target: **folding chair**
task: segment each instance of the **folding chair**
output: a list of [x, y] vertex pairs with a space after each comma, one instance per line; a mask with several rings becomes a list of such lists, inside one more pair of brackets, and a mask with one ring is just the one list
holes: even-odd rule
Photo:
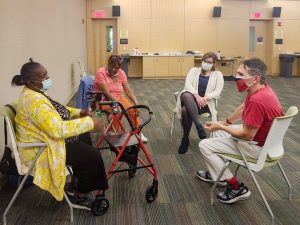
[[214, 184], [211, 190], [211, 204], [213, 204], [213, 199], [214, 191], [224, 172], [228, 165], [232, 162], [238, 165], [234, 175], [237, 176], [237, 173], [240, 166], [247, 168], [262, 198], [264, 203], [266, 206], [271, 217], [271, 224], [274, 224], [274, 216], [272, 211], [255, 177], [254, 176], [253, 172], [258, 172], [265, 168], [270, 167], [277, 164], [289, 188], [288, 196], [290, 201], [291, 197], [291, 186], [289, 181], [279, 161], [283, 157], [284, 153], [284, 148], [282, 142], [285, 134], [294, 116], [298, 113], [298, 108], [295, 106], [291, 106], [287, 111], [285, 116], [275, 118], [269, 131], [267, 138], [259, 156], [258, 159], [253, 158], [244, 156], [243, 149], [240, 148], [239, 142], [244, 142], [255, 145], [257, 143], [253, 141], [247, 141], [235, 138], [233, 139], [238, 150], [241, 155], [225, 154], [219, 153], [218, 155], [225, 159], [226, 163]]
[[[41, 154], [45, 149], [46, 145], [46, 143], [17, 143], [15, 133], [15, 113], [16, 103], [12, 103], [10, 104], [5, 106], [0, 109], [0, 114], [5, 117], [4, 118], [6, 124], [9, 140], [8, 142], [12, 151], [15, 161], [18, 172], [21, 176], [24, 176], [16, 191], [8, 205], [5, 210], [3, 216], [3, 224], [6, 225], [6, 216], [8, 213], [12, 205], [15, 201], [21, 191], [23, 187], [25, 182], [30, 174], [30, 173], [34, 167], [37, 160]], [[26, 173], [22, 172], [21, 166], [21, 162], [19, 157], [18, 150], [19, 147], [24, 148], [30, 148], [34, 147], [39, 148], [35, 158], [31, 163]], [[70, 221], [73, 222], [73, 208], [76, 208], [76, 206], [72, 204], [65, 193], [64, 192], [64, 196], [70, 208]]]
[[[206, 113], [199, 114], [199, 118], [202, 120], [205, 119], [203, 120], [211, 119], [212, 121], [216, 120], [217, 122], [217, 115], [213, 116], [210, 113], [206, 112]], [[171, 127], [171, 132], [170, 130], [171, 136], [171, 142], [172, 140], [173, 131], [174, 127], [174, 124], [176, 116], [176, 112], [174, 112], [173, 115]], [[175, 97], [175, 101], [177, 101], [178, 98], [180, 93], [179, 91], [173, 93], [171, 94]], [[217, 105], [217, 99], [214, 99], [215, 103], [216, 107]], [[213, 133], [209, 134], [212, 135], [212, 134]]]

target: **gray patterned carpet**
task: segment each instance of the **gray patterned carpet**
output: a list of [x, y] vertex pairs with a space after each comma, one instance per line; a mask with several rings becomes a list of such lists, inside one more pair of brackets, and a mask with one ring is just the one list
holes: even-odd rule
[[[172, 111], [175, 101], [171, 93], [182, 89], [184, 80], [149, 80], [131, 79], [129, 82], [140, 103], [149, 105], [154, 113], [154, 117], [150, 124], [145, 127], [144, 134], [150, 139], [147, 148], [157, 168], [159, 176], [159, 193], [156, 201], [151, 204], [146, 204], [145, 195], [147, 187], [151, 184], [152, 178], [146, 170], [139, 170], [134, 178], [130, 179], [126, 173], [119, 173], [109, 180], [110, 190], [105, 194], [110, 202], [110, 209], [104, 216], [95, 217], [86, 211], [75, 210], [74, 219], [74, 224], [135, 225], [151, 225], [230, 224], [269, 224], [269, 215], [252, 180], [244, 169], [239, 170], [239, 178], [252, 190], [251, 199], [232, 205], [225, 205], [217, 201], [211, 206], [209, 196], [211, 185], [198, 180], [195, 175], [196, 170], [203, 168], [203, 162], [198, 147], [198, 140], [194, 127], [190, 135], [190, 147], [186, 155], [178, 155], [177, 150], [180, 143], [181, 129], [178, 120], [176, 120], [172, 142], [170, 138], [170, 130], [172, 118]], [[269, 168], [256, 175], [276, 218], [274, 224], [300, 224], [300, 142], [299, 138], [300, 130], [300, 116], [298, 115], [294, 120], [285, 138], [284, 143], [286, 152], [285, 156], [281, 161], [293, 188], [291, 202], [287, 198], [287, 190], [286, 185], [277, 167]], [[69, 224], [69, 214], [68, 207], [65, 202], [57, 202], [47, 193], [34, 186], [25, 189], [14, 204], [8, 216], [8, 224], [30, 225], [51, 224]], [[300, 98], [299, 94], [300, 78], [270, 78], [268, 82], [277, 93], [285, 110], [292, 105], [299, 106]], [[236, 91], [234, 82], [227, 80], [219, 104], [219, 117], [224, 118], [240, 103], [243, 97]], [[6, 184], [0, 194], [0, 214], [2, 214], [14, 192], [14, 188]], [[113, 154], [108, 151], [102, 153], [108, 167], [112, 162]]]

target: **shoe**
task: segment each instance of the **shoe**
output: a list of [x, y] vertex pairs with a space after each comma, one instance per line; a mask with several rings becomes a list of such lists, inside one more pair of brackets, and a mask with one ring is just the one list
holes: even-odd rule
[[92, 206], [93, 203], [95, 199], [91, 196], [88, 194], [87, 194], [83, 197], [79, 197], [78, 194], [79, 193], [75, 191], [74, 197], [71, 200], [72, 204], [77, 206], [75, 207], [77, 208], [87, 210], [91, 210]]
[[[211, 176], [209, 172], [210, 171], [204, 171], [200, 170], [198, 171], [197, 172], [197, 176], [200, 180], [205, 181], [211, 183], [215, 183], [215, 181], [213, 181]], [[224, 181], [219, 181], [218, 184], [220, 186], [227, 186], [227, 182], [223, 180]]]
[[184, 139], [182, 138], [181, 144], [180, 144], [178, 152], [180, 153], [178, 154], [185, 154], [187, 152], [189, 144], [189, 139]]
[[202, 128], [202, 124], [200, 128], [200, 126], [196, 127], [198, 134], [199, 138], [202, 139], [206, 139], [207, 137], [207, 135], [203, 127]]
[[148, 138], [146, 138], [143, 134], [142, 132], [140, 136], [141, 136], [141, 139], [143, 143], [147, 143], [148, 142]]
[[251, 194], [250, 190], [242, 183], [240, 185], [240, 189], [238, 190], [234, 190], [228, 185], [225, 191], [224, 192], [220, 192], [217, 196], [218, 200], [222, 202], [223, 203], [233, 203], [241, 200], [245, 200], [249, 198]]

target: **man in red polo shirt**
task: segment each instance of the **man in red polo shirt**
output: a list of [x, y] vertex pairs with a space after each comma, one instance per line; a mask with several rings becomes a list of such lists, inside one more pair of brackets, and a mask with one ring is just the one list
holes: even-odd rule
[[[261, 151], [274, 118], [280, 116], [284, 115], [279, 101], [273, 90], [265, 82], [267, 75], [267, 67], [263, 61], [257, 58], [253, 58], [244, 61], [239, 67], [237, 71], [236, 81], [237, 87], [239, 92], [247, 91], [248, 92], [243, 103], [224, 121], [212, 122], [207, 122], [205, 128], [214, 133], [214, 138], [202, 140], [199, 144], [200, 150], [204, 158], [208, 171], [197, 171], [198, 178], [204, 181], [210, 182], [214, 182], [217, 178], [225, 164], [224, 160], [215, 153], [238, 154], [231, 136], [248, 141], [257, 141], [256, 145], [245, 143], [239, 143], [244, 154], [249, 157], [258, 158]], [[231, 203], [249, 198], [251, 192], [243, 183], [239, 183], [227, 167], [222, 177], [220, 185], [227, 185], [226, 190], [218, 194], [218, 199], [224, 203]], [[244, 121], [242, 125], [231, 125], [240, 120]]]

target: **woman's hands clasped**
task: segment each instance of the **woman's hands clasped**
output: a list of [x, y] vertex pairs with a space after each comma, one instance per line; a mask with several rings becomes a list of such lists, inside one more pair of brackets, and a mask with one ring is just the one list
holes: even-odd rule
[[199, 107], [201, 108], [207, 106], [208, 102], [209, 101], [207, 96], [202, 97], [197, 94], [194, 94], [194, 96]]

